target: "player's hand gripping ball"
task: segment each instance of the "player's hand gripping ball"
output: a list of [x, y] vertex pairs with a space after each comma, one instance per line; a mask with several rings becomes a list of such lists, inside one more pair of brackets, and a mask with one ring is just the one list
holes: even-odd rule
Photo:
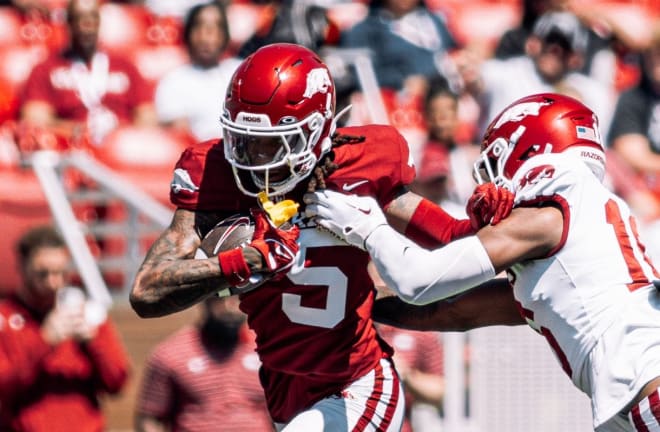
[[[196, 252], [195, 259], [203, 259], [214, 257], [223, 252], [230, 251], [239, 248], [241, 249], [249, 245], [252, 240], [255, 224], [250, 214], [236, 214], [223, 220], [218, 223], [206, 234]], [[245, 285], [237, 286], [233, 286], [229, 288], [218, 292], [218, 296], [226, 296], [248, 292], [260, 286], [265, 280], [257, 275], [252, 280], [248, 280]]]
[[225, 219], [216, 224], [206, 235], [203, 239], [196, 253], [195, 258], [203, 259], [218, 255], [219, 252], [230, 250], [239, 247], [245, 247], [251, 242], [254, 231], [254, 222], [250, 215], [246, 215], [236, 214]]

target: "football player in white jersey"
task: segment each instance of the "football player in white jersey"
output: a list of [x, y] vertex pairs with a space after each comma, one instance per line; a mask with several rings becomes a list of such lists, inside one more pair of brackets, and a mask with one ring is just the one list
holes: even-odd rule
[[[487, 325], [527, 323], [546, 338], [572, 382], [590, 397], [595, 431], [660, 431], [660, 294], [651, 281], [660, 278], [637, 235], [636, 223], [627, 204], [602, 185], [606, 161], [595, 114], [578, 100], [550, 93], [524, 97], [503, 110], [490, 124], [484, 137], [481, 156], [475, 164], [475, 178], [481, 183], [492, 182], [516, 193], [514, 208], [509, 217], [497, 224], [483, 227], [477, 234], [453, 241], [437, 250], [426, 250], [410, 242], [391, 229], [376, 202], [371, 197], [347, 196], [324, 190], [306, 195], [307, 211], [323, 227], [370, 254], [386, 284], [396, 290], [398, 296], [379, 301], [376, 311], [385, 322], [419, 330], [463, 330]], [[505, 270], [509, 279], [492, 279]]]

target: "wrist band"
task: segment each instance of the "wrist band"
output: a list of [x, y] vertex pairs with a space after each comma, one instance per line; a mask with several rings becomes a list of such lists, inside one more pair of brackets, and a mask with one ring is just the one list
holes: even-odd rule
[[248, 282], [251, 275], [251, 271], [246, 261], [243, 256], [242, 249], [240, 248], [236, 248], [231, 250], [222, 252], [218, 255], [218, 261], [224, 277], [232, 286], [238, 286], [246, 284]]

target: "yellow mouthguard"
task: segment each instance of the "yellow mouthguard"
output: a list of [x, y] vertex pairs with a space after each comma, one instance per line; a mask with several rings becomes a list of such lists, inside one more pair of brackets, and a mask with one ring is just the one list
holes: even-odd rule
[[258, 195], [259, 202], [268, 215], [272, 222], [278, 227], [291, 219], [298, 212], [299, 204], [292, 200], [288, 199], [281, 201], [276, 204], [269, 199], [266, 191], [262, 191]]

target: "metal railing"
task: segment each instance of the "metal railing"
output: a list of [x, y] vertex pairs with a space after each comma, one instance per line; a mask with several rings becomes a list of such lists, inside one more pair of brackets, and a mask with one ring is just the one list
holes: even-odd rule
[[[125, 294], [144, 255], [139, 244], [144, 236], [157, 233], [167, 226], [172, 216], [172, 211], [142, 190], [85, 153], [78, 151], [67, 153], [58, 153], [50, 151], [39, 151], [30, 155], [25, 162], [33, 168], [43, 190], [55, 223], [62, 235], [70, 251], [76, 268], [89, 295], [108, 307], [112, 302], [111, 292], [118, 294]], [[125, 221], [102, 220], [85, 223], [76, 218], [73, 206], [76, 202], [89, 202], [102, 205], [111, 202], [118, 202], [125, 207], [127, 216]], [[111, 235], [120, 235], [127, 244], [123, 255], [113, 257], [101, 255], [98, 259], [94, 256], [87, 240], [88, 236], [102, 238]], [[62, 174], [65, 169], [73, 169], [92, 181], [96, 186], [91, 190], [71, 190], [66, 187]], [[103, 270], [120, 270], [123, 274], [124, 285], [121, 289], [110, 291], [102, 274]]]

